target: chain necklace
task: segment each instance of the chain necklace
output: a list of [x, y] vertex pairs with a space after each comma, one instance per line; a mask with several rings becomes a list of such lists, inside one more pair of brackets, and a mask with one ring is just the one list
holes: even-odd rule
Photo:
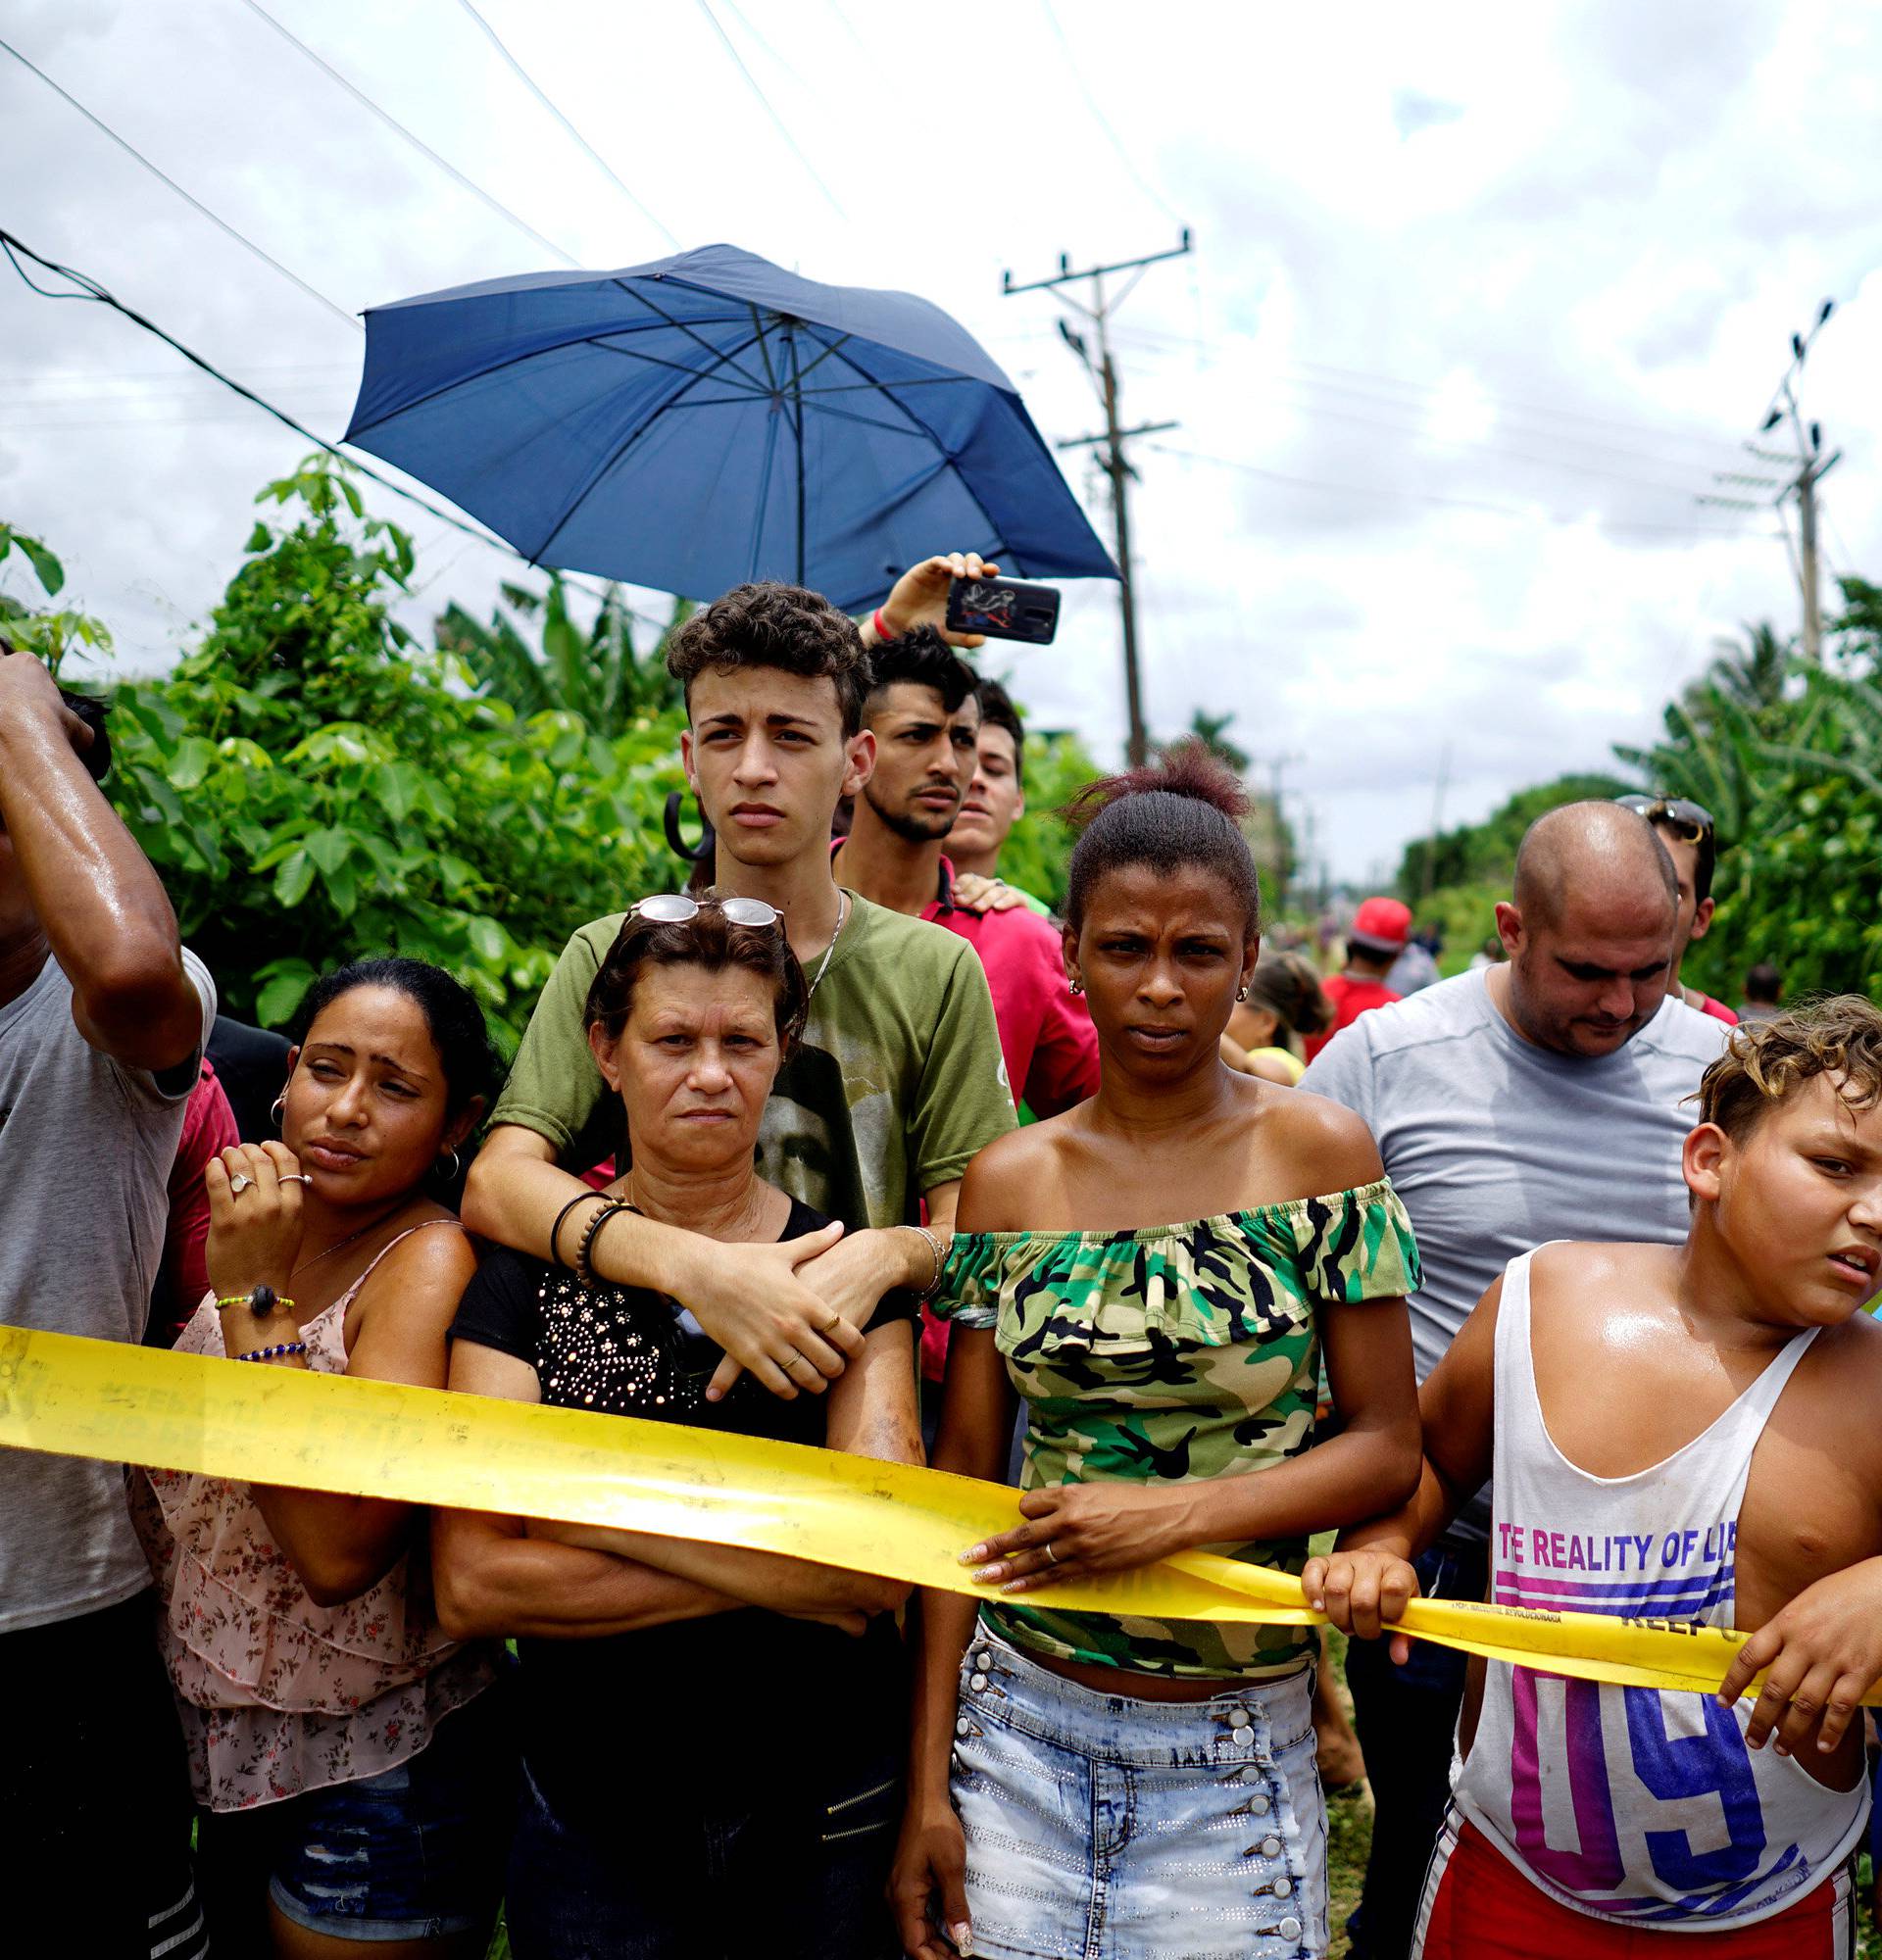
[[848, 917], [850, 903], [850, 896], [847, 890], [840, 888], [839, 917], [831, 939], [807, 989], [807, 1000], [814, 994], [827, 967]]
[[401, 1210], [407, 1200], [403, 1200], [377, 1218], [359, 1228], [294, 1267], [289, 1276], [289, 1283], [314, 1263], [318, 1263], [356, 1242], [386, 1222]]

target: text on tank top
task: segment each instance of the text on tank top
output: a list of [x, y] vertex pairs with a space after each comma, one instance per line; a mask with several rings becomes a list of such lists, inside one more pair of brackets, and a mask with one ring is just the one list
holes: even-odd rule
[[[1610, 1686], [1490, 1662], [1475, 1738], [1454, 1791], [1459, 1808], [1542, 1888], [1570, 1907], [1641, 1925], [1729, 1927], [1770, 1916], [1819, 1882], [1851, 1851], [1865, 1819], [1867, 1787], [1832, 1791], [1771, 1746], [1752, 1751], [1743, 1739], [1751, 1702], [1723, 1711], [1709, 1695]], [[1491, 1598], [1517, 1608], [1604, 1613], [1652, 1625], [1733, 1625], [1736, 1531], [1753, 1454], [1767, 1421], [1817, 1330], [1799, 1333], [1703, 1434], [1655, 1465], [1626, 1477], [1599, 1478], [1566, 1461], [1547, 1432], [1538, 1396], [1531, 1339], [1530, 1252], [1506, 1267], [1496, 1331]]]

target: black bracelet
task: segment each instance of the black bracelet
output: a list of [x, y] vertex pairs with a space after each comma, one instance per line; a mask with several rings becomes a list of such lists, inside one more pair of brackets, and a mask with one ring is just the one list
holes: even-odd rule
[[603, 1226], [612, 1216], [629, 1207], [617, 1200], [609, 1200], [588, 1221], [584, 1227], [574, 1262], [574, 1271], [584, 1284], [594, 1286], [602, 1283], [593, 1268], [591, 1261], [594, 1245]]
[[549, 1237], [550, 1263], [555, 1264], [564, 1264], [559, 1251], [559, 1236], [563, 1225], [571, 1210], [577, 1205], [590, 1199], [605, 1198], [605, 1194], [591, 1189], [584, 1189], [562, 1207], [553, 1223]]

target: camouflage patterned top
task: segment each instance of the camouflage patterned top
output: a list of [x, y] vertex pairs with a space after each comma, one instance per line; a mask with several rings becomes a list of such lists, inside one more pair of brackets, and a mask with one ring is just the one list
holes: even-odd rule
[[[937, 1310], [966, 1328], [993, 1329], [1011, 1377], [1029, 1408], [1021, 1488], [1079, 1482], [1205, 1479], [1259, 1471], [1302, 1453], [1312, 1444], [1321, 1306], [1410, 1294], [1420, 1282], [1411, 1223], [1387, 1180], [1360, 1188], [1156, 1229], [1088, 1233], [1012, 1232], [956, 1235]], [[1057, 1611], [1043, 1593], [1036, 1603], [983, 1604], [987, 1624], [1019, 1646], [1062, 1658], [1166, 1676], [1257, 1678], [1294, 1672], [1312, 1651], [1312, 1631]], [[1253, 1563], [1298, 1575], [1308, 1555], [1305, 1538], [1206, 1547]]]

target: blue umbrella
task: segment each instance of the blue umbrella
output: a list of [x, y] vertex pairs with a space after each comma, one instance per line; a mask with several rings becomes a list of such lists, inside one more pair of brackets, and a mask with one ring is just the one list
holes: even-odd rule
[[533, 561], [704, 599], [748, 578], [782, 578], [813, 586], [849, 610], [878, 600], [902, 568], [939, 550], [977, 550], [1019, 577], [1117, 575], [1007, 375], [955, 320], [913, 294], [820, 285], [727, 245], [713, 245], [619, 272], [534, 274], [464, 286], [370, 310], [362, 389], [345, 438], [445, 494]]

